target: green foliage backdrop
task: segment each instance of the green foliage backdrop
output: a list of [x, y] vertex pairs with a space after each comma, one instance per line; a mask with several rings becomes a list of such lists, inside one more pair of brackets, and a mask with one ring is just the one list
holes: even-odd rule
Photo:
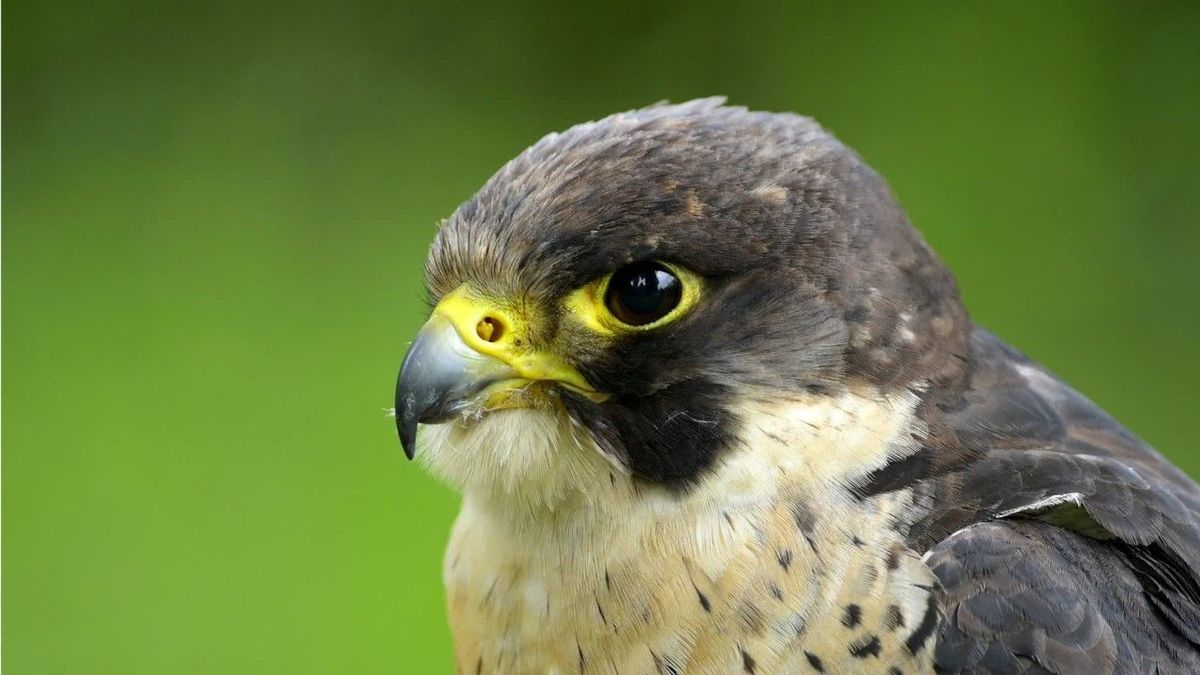
[[1196, 428], [1200, 294], [1195, 262], [1200, 245], [1200, 12], [1163, 3], [1138, 9], [1094, 2], [1026, 4], [772, 2], [708, 7], [636, 2], [459, 6], [434, 2], [281, 3], [22, 0], [5, 3], [3, 28], [3, 558], [4, 668], [11, 673], [449, 673], [451, 645], [440, 598], [440, 554], [457, 498], [404, 460], [384, 412], [406, 342], [422, 321], [421, 264], [435, 224], [510, 157], [551, 129], [657, 101], [723, 93], [740, 105], [815, 115], [888, 177], [915, 221], [958, 274], [975, 318], [1055, 369], [1194, 474], [1200, 473]]

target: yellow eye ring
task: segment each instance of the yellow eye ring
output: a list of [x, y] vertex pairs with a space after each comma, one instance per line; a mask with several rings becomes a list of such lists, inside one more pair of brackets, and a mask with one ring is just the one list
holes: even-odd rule
[[702, 294], [703, 284], [701, 277], [678, 265], [663, 261], [640, 261], [625, 266], [594, 281], [575, 291], [567, 298], [566, 307], [568, 313], [595, 332], [610, 335], [626, 334], [653, 330], [675, 321], [693, 308]]

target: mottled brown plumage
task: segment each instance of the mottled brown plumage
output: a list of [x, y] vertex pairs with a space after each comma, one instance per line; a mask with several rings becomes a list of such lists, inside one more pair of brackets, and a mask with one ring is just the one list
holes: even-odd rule
[[[434, 304], [464, 294], [514, 320], [513, 347], [551, 355], [592, 389], [546, 386], [498, 411], [464, 394], [459, 408], [415, 396], [423, 363], [407, 362], [396, 396], [402, 434], [423, 419], [418, 456], [465, 494], [447, 554], [445, 576], [459, 672], [700, 673], [852, 672], [1097, 673], [1200, 671], [1200, 489], [1167, 461], [1054, 376], [971, 323], [950, 275], [912, 227], [880, 177], [814, 122], [794, 115], [755, 113], [707, 100], [624, 113], [545, 137], [498, 172], [440, 228], [426, 270]], [[603, 332], [581, 315], [571, 293], [638, 261], [665, 261], [703, 280], [695, 306], [668, 323], [645, 331]]]
[[[884, 489], [903, 474], [916, 499], [928, 499], [934, 507], [908, 530], [911, 546], [922, 551], [932, 547], [927, 562], [941, 581], [939, 597], [946, 618], [939, 630], [938, 665], [950, 672], [1038, 672], [1034, 664], [1052, 672], [1190, 672], [1200, 671], [1200, 498], [1194, 483], [1081, 395], [992, 336], [977, 331], [966, 360], [970, 377], [961, 389], [941, 392], [941, 401], [925, 409], [931, 426], [943, 425], [949, 432], [900, 464], [881, 470], [863, 492]], [[960, 458], [948, 464], [935, 456]]]

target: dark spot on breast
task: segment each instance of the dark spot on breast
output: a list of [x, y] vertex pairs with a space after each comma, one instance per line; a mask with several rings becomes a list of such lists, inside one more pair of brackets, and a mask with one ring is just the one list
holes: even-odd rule
[[480, 606], [482, 608], [490, 604], [491, 598], [494, 592], [499, 579], [498, 577], [492, 579], [492, 581], [489, 586], [488, 590], [481, 601]]
[[852, 541], [853, 545], [860, 548], [864, 546], [865, 542], [856, 535], [852, 537]]
[[649, 652], [652, 657], [652, 660], [655, 666], [656, 671], [660, 673], [665, 673], [664, 666], [662, 661], [652, 648], [647, 647]]
[[703, 609], [706, 613], [711, 613], [711, 605], [709, 600], [704, 593], [694, 586], [700, 604]]
[[897, 667], [891, 667], [888, 671], [888, 675], [903, 675], [903, 671]]
[[797, 501], [790, 504], [790, 512], [799, 530], [804, 533], [809, 533], [813, 532], [815, 525], [815, 515], [809, 507], [801, 502]]
[[803, 387], [807, 393], [814, 395], [828, 395], [831, 389], [826, 385], [819, 383], [808, 383]]
[[848, 628], [854, 628], [860, 624], [862, 615], [861, 608], [858, 604], [851, 603], [845, 607], [844, 614], [840, 622]]
[[792, 552], [787, 549], [778, 552], [777, 559], [778, 563], [784, 571], [788, 571], [792, 562]]
[[764, 618], [762, 610], [754, 604], [747, 601], [740, 604], [738, 609], [739, 617], [744, 628], [753, 635], [762, 635], [764, 630]]
[[820, 560], [820, 551], [819, 551], [814, 538], [811, 533], [803, 533], [803, 537], [809, 545], [814, 554], [818, 557], [818, 560]]
[[755, 674], [756, 662], [745, 650], [741, 650], [741, 654], [743, 663], [743, 668], [746, 673]]
[[[769, 438], [775, 441], [784, 445], [789, 445], [789, 442], [784, 438], [778, 434], [759, 427], [759, 431], [765, 435]], [[781, 467], [781, 473], [783, 470]]]
[[610, 575], [608, 570], [609, 569], [605, 568], [604, 577], [605, 584], [607, 590], [611, 592], [612, 588]]
[[856, 658], [864, 659], [869, 656], [874, 657], [878, 657], [882, 648], [880, 639], [874, 635], [867, 635], [849, 644], [849, 653]]
[[782, 601], [783, 595], [781, 588], [772, 581], [769, 585], [769, 591], [772, 596], [777, 600]]
[[898, 569], [900, 560], [899, 550], [895, 549], [891, 549], [888, 554], [886, 560], [886, 565], [887, 569], [893, 571]]
[[604, 611], [601, 605], [597, 599], [595, 603], [597, 609], [600, 617], [605, 625], [608, 625], [607, 619]]
[[938, 617], [936, 602], [932, 594], [927, 599], [926, 610], [918, 627], [905, 641], [906, 648], [914, 655], [918, 654], [932, 634], [936, 626]]
[[821, 673], [825, 672], [821, 659], [816, 655], [808, 651], [804, 651], [804, 654], [811, 667], [817, 672]]
[[899, 607], [895, 605], [889, 605], [885, 613], [883, 624], [887, 629], [892, 630], [905, 625], [904, 617]]
[[670, 657], [664, 658], [655, 653], [653, 649], [648, 648], [651, 655], [657, 671], [663, 675], [681, 675], [681, 671], [680, 666], [672, 661]]

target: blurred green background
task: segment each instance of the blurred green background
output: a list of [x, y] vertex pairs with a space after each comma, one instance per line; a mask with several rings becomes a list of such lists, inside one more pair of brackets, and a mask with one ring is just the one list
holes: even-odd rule
[[957, 273], [975, 318], [1053, 368], [1194, 474], [1200, 474], [1196, 427], [1200, 293], [1195, 263], [1200, 244], [1200, 11], [1165, 4], [1124, 9], [1113, 3], [865, 4], [775, 2], [710, 8], [637, 2], [459, 6], [448, 3], [24, 2], [5, 2], [3, 29], [3, 613], [3, 667], [10, 673], [366, 673], [449, 672], [451, 644], [442, 609], [440, 555], [457, 497], [405, 461], [385, 413], [405, 343], [422, 321], [420, 266], [435, 225], [511, 156], [550, 130], [660, 100], [724, 94], [737, 104], [814, 115], [887, 176], [917, 223]]

